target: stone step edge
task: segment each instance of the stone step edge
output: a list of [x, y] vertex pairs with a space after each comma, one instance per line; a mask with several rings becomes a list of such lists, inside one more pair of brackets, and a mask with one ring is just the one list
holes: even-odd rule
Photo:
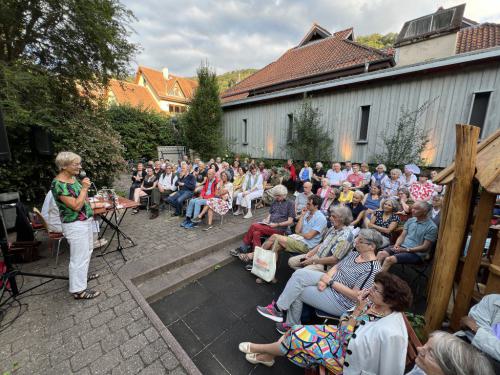
[[242, 239], [246, 232], [242, 230], [241, 232], [230, 236], [219, 242], [181, 256], [169, 259], [168, 261], [158, 265], [146, 272], [141, 273], [141, 274], [129, 279], [137, 286], [145, 282], [149, 279], [153, 278], [171, 270], [193, 262], [220, 249], [225, 247], [229, 244], [234, 242], [236, 246], [240, 244]]
[[[166, 278], [165, 274], [161, 274], [147, 280], [143, 283], [136, 285], [138, 289], [148, 303], [150, 304], [173, 293], [184, 286], [212, 272], [216, 271], [218, 267], [222, 267], [236, 259], [228, 254], [229, 247], [226, 247], [199, 258], [194, 261], [183, 265], [174, 269], [170, 270], [169, 274]], [[206, 262], [208, 257], [210, 257], [214, 260]], [[166, 281], [165, 278], [171, 279]]]

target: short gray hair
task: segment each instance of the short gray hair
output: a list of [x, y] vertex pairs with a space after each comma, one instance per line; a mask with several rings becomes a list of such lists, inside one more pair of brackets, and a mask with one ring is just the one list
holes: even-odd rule
[[288, 189], [283, 185], [282, 184], [275, 186], [273, 189], [275, 193], [275, 195], [284, 196], [286, 197], [288, 193]]
[[393, 198], [388, 198], [383, 200], [382, 199], [381, 205], [382, 209], [386, 202], [390, 202], [393, 208], [393, 212], [398, 212], [401, 208], [399, 203], [397, 199]]
[[432, 209], [432, 205], [428, 202], [420, 200], [417, 200], [413, 205], [418, 204], [425, 210], [428, 215]]
[[58, 153], [55, 160], [55, 163], [59, 171], [63, 170], [63, 169], [74, 162], [81, 162], [81, 157], [78, 155], [72, 152], [67, 151], [63, 151]]
[[361, 229], [358, 235], [358, 236], [375, 245], [376, 249], [379, 249], [383, 244], [383, 238], [381, 234], [377, 231], [374, 229]]
[[436, 362], [445, 375], [493, 375], [493, 369], [488, 359], [484, 355], [471, 345], [457, 337], [449, 333], [441, 331], [435, 331], [429, 335], [434, 339], [433, 355]]
[[317, 167], [318, 166], [318, 164], [321, 169], [323, 167], [323, 163], [318, 161], [319, 162], [316, 162]]
[[349, 225], [353, 220], [353, 218], [352, 213], [350, 209], [344, 206], [335, 206], [331, 208], [330, 209], [330, 215], [333, 215], [338, 217], [342, 219], [342, 223], [345, 225]]
[[353, 193], [353, 195], [355, 195], [359, 196], [362, 201], [364, 198], [364, 193], [360, 190], [355, 190]]

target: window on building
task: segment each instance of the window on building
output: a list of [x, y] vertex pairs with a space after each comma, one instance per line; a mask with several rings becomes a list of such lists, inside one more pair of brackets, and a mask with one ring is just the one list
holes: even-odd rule
[[358, 141], [367, 141], [368, 130], [370, 111], [370, 106], [368, 105], [366, 106], [361, 106], [360, 124], [359, 131]]
[[424, 34], [434, 31], [438, 31], [442, 29], [450, 27], [455, 13], [455, 9], [453, 8], [441, 11], [434, 14], [419, 18], [414, 20], [409, 23], [408, 28], [405, 34], [405, 38], [413, 37], [417, 37]]
[[491, 92], [478, 92], [473, 94], [473, 98], [471, 110], [469, 120], [469, 124], [477, 126], [481, 128], [480, 136], [481, 136], [487, 113]]
[[293, 125], [294, 121], [293, 114], [288, 114], [288, 119], [287, 138], [287, 143], [291, 143], [293, 139], [294, 129], [293, 130]]
[[175, 113], [180, 113], [180, 107], [179, 106], [175, 106]]
[[243, 142], [243, 145], [247, 145], [248, 143], [248, 134], [247, 119], [243, 119], [243, 134], [242, 138]]
[[173, 105], [169, 105], [169, 112], [174, 112], [174, 106]]

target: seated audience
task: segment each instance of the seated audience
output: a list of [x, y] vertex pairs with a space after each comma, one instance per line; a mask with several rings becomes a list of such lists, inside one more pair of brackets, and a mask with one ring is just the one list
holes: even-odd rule
[[131, 181], [132, 179], [132, 184], [129, 190], [129, 200], [133, 200], [135, 189], [139, 188], [141, 185], [143, 180], [146, 175], [146, 171], [144, 169], [143, 163], [138, 163], [137, 166], [137, 170], [134, 170], [132, 174]]
[[[261, 222], [253, 223], [248, 230], [243, 239], [243, 244], [235, 250], [231, 250], [230, 255], [237, 256], [251, 252], [255, 246], [261, 246], [261, 236], [270, 236], [274, 234], [284, 234], [288, 226], [292, 225], [295, 217], [294, 203], [287, 199], [288, 189], [283, 185], [279, 185], [275, 188], [276, 192], [275, 199], [272, 203], [269, 209], [269, 215]], [[252, 259], [252, 257], [239, 257], [244, 261], [248, 261]]]
[[389, 178], [386, 176], [381, 183], [382, 190], [382, 194], [384, 198], [397, 197], [398, 190], [402, 185], [400, 177], [401, 177], [401, 170], [396, 168], [391, 170]]
[[440, 225], [441, 215], [441, 211], [443, 199], [444, 198], [440, 195], [434, 195], [431, 202], [432, 207], [431, 214], [431, 218], [436, 225], [438, 229]]
[[412, 218], [407, 221], [404, 226], [403, 231], [396, 241], [395, 245], [379, 252], [377, 256], [379, 261], [383, 262], [383, 270], [388, 271], [391, 266], [396, 263], [405, 264], [414, 264], [421, 263], [427, 256], [437, 238], [437, 227], [429, 216], [432, 206], [426, 202], [418, 201], [412, 207]]
[[417, 348], [418, 354], [415, 361], [416, 365], [407, 375], [493, 375], [494, 371], [487, 358], [471, 345], [461, 340], [457, 337], [449, 333], [441, 331], [436, 331], [431, 333], [428, 341], [424, 346]]
[[470, 309], [469, 314], [461, 319], [461, 325], [464, 329], [455, 334], [471, 344], [496, 362], [497, 369], [500, 363], [500, 294], [491, 294], [483, 297], [481, 301], [475, 305]]
[[340, 203], [345, 205], [346, 204], [351, 202], [354, 193], [351, 189], [352, 185], [350, 182], [346, 181], [345, 180], [342, 184], [342, 189], [340, 193], [339, 200]]
[[234, 196], [235, 196], [242, 191], [242, 187], [243, 181], [248, 170], [244, 167], [239, 167], [236, 174], [234, 175], [233, 180], [233, 192]]
[[[355, 307], [358, 294], [363, 289], [372, 287], [375, 276], [380, 269], [380, 264], [374, 252], [382, 245], [382, 236], [377, 231], [369, 229], [362, 229], [354, 242], [355, 249], [350, 252], [337, 264], [326, 273], [307, 269], [299, 269], [292, 274], [278, 300], [267, 306], [257, 306], [258, 313], [278, 323], [277, 327], [282, 333], [292, 326], [300, 323], [301, 316], [304, 303], [335, 316], [340, 316], [351, 309]], [[284, 325], [283, 323], [285, 310], [286, 318]]]
[[217, 189], [214, 197], [208, 199], [206, 204], [201, 212], [197, 217], [201, 220], [206, 212], [207, 214], [208, 218], [207, 227], [203, 230], [207, 231], [212, 229], [213, 219], [213, 214], [214, 212], [222, 216], [226, 214], [230, 210], [232, 206], [233, 196], [233, 185], [229, 179], [229, 172], [225, 171], [221, 173], [221, 178], [217, 185]]
[[367, 195], [366, 193], [363, 203], [367, 209], [366, 211], [366, 215], [369, 220], [374, 211], [380, 209], [381, 205], [382, 198], [381, 195], [381, 189], [380, 185], [375, 184], [371, 183], [373, 184], [370, 187], [370, 191]]
[[413, 183], [417, 181], [417, 177], [416, 176], [409, 165], [405, 165], [403, 174], [401, 177], [402, 183], [402, 187], [409, 188]]
[[370, 171], [369, 172], [369, 167], [367, 163], [365, 162], [364, 161], [361, 165], [361, 174], [362, 172], [364, 179], [363, 177], [362, 189], [361, 189], [364, 193], [368, 193], [369, 191], [370, 186], [371, 182], [371, 177], [372, 175]]
[[242, 185], [242, 192], [238, 193], [236, 197], [236, 204], [238, 208], [234, 215], [241, 215], [242, 211], [241, 207], [246, 208], [247, 212], [244, 217], [246, 219], [251, 218], [253, 215], [251, 211], [251, 201], [258, 198], [262, 197], [263, 193], [263, 182], [262, 175], [256, 171], [257, 169], [254, 164], [250, 164], [249, 173], [246, 174]]
[[410, 197], [415, 201], [426, 201], [426, 202], [430, 201], [434, 193], [434, 186], [432, 182], [428, 180], [429, 176], [430, 176], [428, 171], [423, 171], [419, 176], [418, 181], [412, 183], [409, 189]]
[[435, 178], [437, 177], [438, 173], [436, 170], [431, 170], [430, 173], [430, 179], [433, 184], [435, 193], [438, 194], [444, 194], [445, 188], [445, 186], [434, 183]]
[[326, 177], [321, 179], [321, 186], [316, 190], [314, 190], [314, 183], [313, 186], [313, 192], [317, 195], [322, 199], [324, 200], [328, 197], [330, 192], [333, 188], [330, 186], [329, 181]]
[[264, 188], [264, 192], [262, 198], [263, 205], [270, 205], [275, 198], [276, 192], [276, 187], [282, 184], [283, 179], [278, 173], [278, 169], [275, 167], [271, 167], [271, 174], [269, 178], [265, 183]]
[[304, 165], [303, 167], [300, 171], [298, 176], [297, 185], [296, 191], [301, 192], [303, 191], [303, 186], [305, 182], [311, 182], [313, 171], [311, 167], [310, 166], [309, 161], [304, 161]]
[[384, 245], [388, 245], [391, 237], [391, 233], [397, 228], [400, 222], [400, 217], [395, 213], [399, 210], [399, 205], [395, 199], [385, 199], [382, 204], [382, 208], [374, 212], [367, 224], [368, 228], [376, 230], [382, 234], [386, 239]]
[[289, 173], [290, 174], [288, 179], [286, 182], [286, 186], [287, 186], [289, 190], [293, 191], [295, 188], [296, 181], [297, 179], [297, 175], [295, 167], [293, 164], [293, 160], [289, 158], [284, 166], [284, 167]]
[[307, 205], [302, 211], [298, 218], [298, 221], [295, 228], [295, 233], [289, 236], [274, 234], [262, 245], [264, 249], [272, 249], [276, 251], [284, 250], [289, 252], [306, 254], [308, 252], [320, 243], [323, 233], [327, 225], [326, 217], [318, 210], [322, 199], [315, 195], [311, 195], [308, 199]]
[[217, 167], [216, 172], [220, 169], [222, 168], [222, 161], [221, 157], [216, 157], [215, 164], [216, 164], [218, 168]]
[[398, 190], [398, 202], [401, 207], [400, 206], [401, 209], [398, 213], [406, 217], [405, 221], [410, 215], [411, 217], [411, 207], [413, 206], [414, 202], [410, 197], [410, 193], [409, 193], [408, 189], [407, 189], [403, 187]]
[[376, 172], [373, 173], [371, 179], [372, 184], [376, 184], [377, 185], [382, 186], [382, 182], [387, 176], [386, 172], [387, 170], [386, 166], [383, 164], [379, 164], [376, 168]]
[[239, 167], [240, 169], [240, 164], [239, 160], [234, 160], [232, 165], [231, 167], [233, 179], [237, 175], [238, 171]]
[[161, 201], [166, 199], [172, 193], [177, 190], [177, 186], [175, 184], [178, 178], [172, 169], [172, 167], [169, 163], [165, 168], [164, 172], [160, 174], [158, 181], [157, 188], [153, 189], [152, 196], [152, 208], [158, 207]]
[[321, 187], [323, 178], [324, 178], [326, 174], [323, 168], [323, 164], [320, 162], [316, 162], [315, 167], [313, 170], [311, 182], [313, 183], [313, 192], [315, 192]]
[[359, 164], [354, 164], [352, 167], [352, 173], [351, 173], [347, 176], [346, 181], [350, 182], [352, 186], [352, 189], [362, 189], [365, 176], [361, 173]]
[[[222, 164], [223, 169], [227, 174], [230, 182], [233, 181], [234, 176], [234, 172], [229, 163], [225, 161]], [[218, 177], [220, 181], [221, 178], [220, 176], [221, 174], [221, 172]]]
[[340, 195], [340, 191], [336, 188], [331, 188], [329, 192], [329, 194], [327, 198], [323, 200], [321, 205], [320, 207], [320, 211], [326, 216], [324, 217], [329, 217], [330, 215], [330, 210], [334, 207], [335, 207], [341, 204], [340, 203], [338, 199]]
[[[134, 200], [136, 203], [140, 203], [140, 198], [144, 196], [151, 195], [152, 191], [156, 188], [157, 184], [157, 177], [154, 173], [153, 169], [149, 165], [146, 169], [146, 175], [143, 180], [140, 187], [135, 189], [134, 194]], [[132, 214], [136, 214], [140, 211], [136, 207], [132, 212]]]
[[301, 215], [300, 214], [304, 208], [306, 208], [309, 197], [313, 196], [312, 189], [312, 183], [310, 182], [305, 182], [303, 188], [303, 192], [296, 195], [295, 204], [295, 211], [297, 215]]
[[345, 180], [346, 176], [342, 170], [341, 171], [341, 167], [340, 163], [332, 163], [332, 168], [327, 171], [326, 177], [328, 178], [329, 182], [332, 187], [337, 187], [337, 188], [341, 187], [343, 181]]
[[349, 225], [352, 220], [352, 215], [349, 209], [343, 206], [333, 207], [330, 211], [330, 220], [332, 224], [331, 228], [326, 232], [322, 242], [304, 255], [303, 254], [290, 257], [288, 263], [290, 267], [296, 270], [300, 268], [306, 268], [315, 270], [325, 272], [332, 266], [338, 263], [353, 247], [354, 236]]
[[269, 181], [268, 180], [270, 176], [270, 172], [269, 170], [265, 168], [265, 163], [261, 161], [259, 164], [258, 169], [260, 170], [258, 171], [262, 176], [263, 182]]
[[366, 208], [362, 202], [364, 198], [364, 194], [359, 190], [353, 191], [352, 201], [345, 206], [350, 209], [353, 217], [353, 221], [349, 224], [356, 228], [360, 228], [364, 223], [365, 212]]
[[353, 166], [351, 161], [348, 160], [344, 162], [344, 169], [341, 171], [343, 171], [346, 178], [353, 172], [352, 166]]
[[198, 169], [195, 168], [192, 173], [189, 173], [187, 164], [184, 163], [178, 176], [178, 179], [175, 184], [176, 184], [178, 191], [171, 194], [167, 199], [167, 203], [171, 205], [175, 210], [172, 216], [180, 216], [182, 212], [182, 209], [184, 201], [191, 198], [193, 196], [196, 185], [196, 181], [198, 174]]
[[194, 198], [190, 200], [186, 212], [186, 216], [185, 220], [181, 223], [181, 227], [183, 227], [187, 229], [195, 227], [201, 220], [201, 216], [200, 214], [202, 207], [206, 205], [209, 199], [214, 198], [217, 190], [218, 180], [216, 176], [214, 169], [209, 169], [207, 173], [207, 178], [199, 197]]
[[155, 161], [154, 163], [154, 167], [153, 171], [155, 175], [157, 178], [158, 179], [161, 172], [161, 165], [160, 161]]
[[387, 273], [380, 273], [375, 276], [373, 285], [352, 296], [353, 310], [342, 315], [338, 326], [328, 325], [295, 325], [276, 342], [269, 344], [258, 344], [243, 342], [239, 344], [239, 350], [246, 354], [245, 358], [251, 363], [272, 366], [276, 356], [286, 356], [292, 363], [304, 368], [314, 368], [322, 366], [332, 373], [349, 375], [360, 374], [399, 375], [404, 374], [408, 337], [403, 315], [405, 310], [411, 305], [412, 297], [411, 291], [406, 282], [394, 275]]

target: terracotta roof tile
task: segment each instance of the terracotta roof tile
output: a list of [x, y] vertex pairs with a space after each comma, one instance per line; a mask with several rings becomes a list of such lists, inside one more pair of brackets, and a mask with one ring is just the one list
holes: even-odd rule
[[147, 88], [136, 84], [123, 81], [113, 80], [110, 81], [109, 88], [112, 92], [118, 104], [128, 104], [135, 107], [141, 107], [153, 110], [160, 111], [160, 109], [157, 103]]
[[390, 60], [391, 56], [375, 49], [363, 46], [349, 39], [354, 31], [350, 28], [335, 33], [331, 36], [310, 42], [302, 46], [292, 48], [287, 51], [278, 59], [224, 92], [221, 96], [224, 102], [235, 100], [245, 93], [247, 97], [250, 91], [260, 88], [269, 87], [292, 80], [311, 77], [345, 69], [369, 62], [381, 60]]
[[178, 82], [180, 87], [189, 102], [193, 98], [194, 92], [197, 86], [197, 82], [190, 79], [185, 78], [169, 74], [169, 78], [167, 81], [164, 77], [162, 72], [149, 68], [140, 65], [136, 77], [136, 84], [138, 81], [138, 79], [141, 72], [145, 76], [147, 80], [153, 88], [158, 97], [163, 98], [169, 96], [169, 90], [174, 87], [176, 81]]
[[465, 28], [460, 30], [457, 35], [456, 52], [458, 54], [472, 51], [500, 46], [500, 24], [488, 23], [484, 23], [479, 25]]

